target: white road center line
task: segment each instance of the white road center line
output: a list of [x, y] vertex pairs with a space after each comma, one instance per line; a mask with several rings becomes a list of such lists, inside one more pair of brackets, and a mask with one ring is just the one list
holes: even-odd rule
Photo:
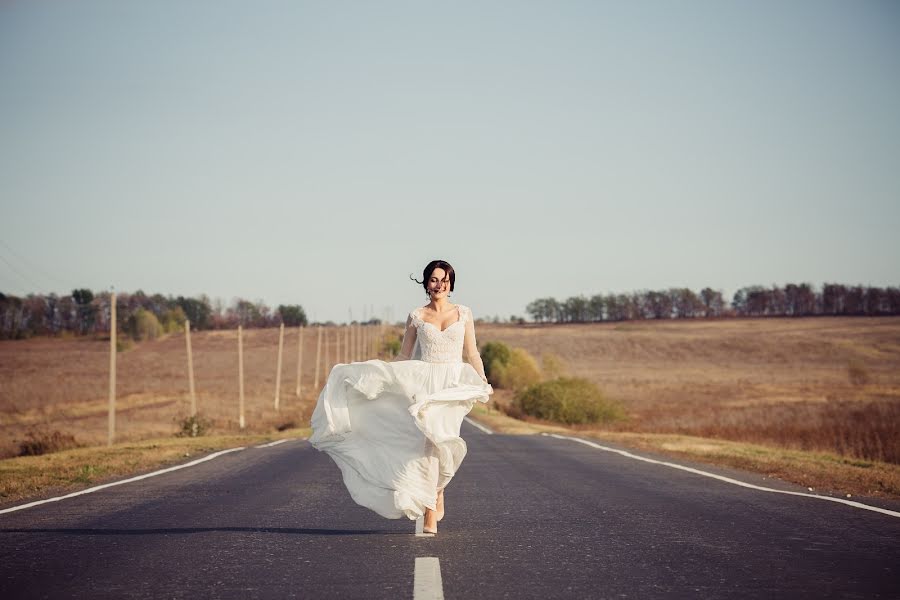
[[487, 434], [494, 434], [490, 429], [466, 416], [464, 419], [465, 421], [474, 426], [483, 432]]
[[623, 456], [650, 463], [658, 464], [712, 478], [736, 485], [761, 491], [814, 498], [829, 501], [845, 504], [853, 507], [881, 513], [895, 517], [900, 517], [900, 512], [890, 510], [840, 498], [799, 492], [780, 490], [743, 482], [738, 480], [674, 463], [656, 460], [636, 455], [626, 451], [600, 445], [583, 439], [555, 434], [542, 433], [542, 435], [561, 439], [565, 439], [577, 442], [605, 451], [619, 454]]
[[415, 524], [415, 533], [416, 537], [434, 537], [434, 533], [424, 533], [424, 517], [417, 517]]
[[417, 557], [415, 561], [414, 580], [414, 600], [443, 600], [444, 596], [443, 592], [439, 561], [438, 557]]
[[238, 447], [220, 451], [204, 457], [184, 464], [174, 466], [138, 476], [89, 488], [61, 496], [32, 502], [26, 504], [15, 506], [0, 510], [0, 514], [7, 513], [51, 502], [54, 502], [97, 491], [103, 489], [136, 481], [158, 475], [192, 466], [215, 458], [228, 453], [238, 451], [245, 449], [244, 447]]

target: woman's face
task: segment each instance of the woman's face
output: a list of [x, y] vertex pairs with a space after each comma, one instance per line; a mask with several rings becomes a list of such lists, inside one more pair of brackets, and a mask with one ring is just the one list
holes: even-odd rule
[[444, 270], [440, 268], [435, 268], [432, 272], [427, 283], [427, 287], [429, 295], [432, 299], [443, 298], [447, 296], [450, 290], [450, 282], [449, 278]]

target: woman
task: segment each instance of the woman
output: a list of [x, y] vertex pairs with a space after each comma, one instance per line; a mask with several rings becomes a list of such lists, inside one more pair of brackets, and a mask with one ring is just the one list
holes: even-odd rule
[[[466, 455], [466, 444], [459, 435], [461, 422], [477, 401], [486, 402], [493, 391], [485, 378], [483, 364], [477, 349], [472, 314], [466, 306], [452, 304], [448, 298], [455, 286], [455, 272], [449, 263], [435, 259], [424, 268], [422, 282], [430, 303], [410, 311], [398, 360], [390, 363], [378, 360], [334, 366], [319, 397], [312, 418], [311, 445], [333, 457], [342, 472], [344, 482], [354, 501], [387, 518], [424, 518], [423, 532], [437, 533], [437, 523], [443, 516], [443, 491]], [[415, 348], [421, 356], [421, 360], [413, 360]]]

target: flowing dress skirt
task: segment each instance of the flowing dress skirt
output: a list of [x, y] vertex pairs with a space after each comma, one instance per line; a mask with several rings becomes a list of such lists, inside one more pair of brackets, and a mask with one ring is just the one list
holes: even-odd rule
[[389, 362], [371, 360], [365, 362], [335, 365], [319, 397], [311, 421], [313, 433], [309, 441], [316, 448], [329, 454], [341, 470], [346, 487], [355, 502], [387, 518], [419, 518], [427, 508], [435, 509], [436, 491], [444, 488], [456, 472], [466, 454], [466, 443], [460, 436], [461, 422], [477, 401], [486, 402], [492, 390], [467, 362], [433, 363], [416, 360]]

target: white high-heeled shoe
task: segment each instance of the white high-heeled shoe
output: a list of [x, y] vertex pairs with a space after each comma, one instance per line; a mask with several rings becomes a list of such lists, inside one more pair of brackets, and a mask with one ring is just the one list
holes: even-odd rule
[[[425, 525], [424, 524], [424, 516], [423, 519], [423, 532], [425, 533], [436, 534], [437, 532], [437, 519], [435, 519], [435, 524], [433, 528], [430, 528]], [[432, 511], [432, 512], [436, 515], [436, 511]], [[428, 513], [428, 509], [426, 509], [426, 514]]]
[[429, 528], [424, 526], [424, 516], [416, 519], [416, 536], [433, 535], [437, 533], [437, 527]]

